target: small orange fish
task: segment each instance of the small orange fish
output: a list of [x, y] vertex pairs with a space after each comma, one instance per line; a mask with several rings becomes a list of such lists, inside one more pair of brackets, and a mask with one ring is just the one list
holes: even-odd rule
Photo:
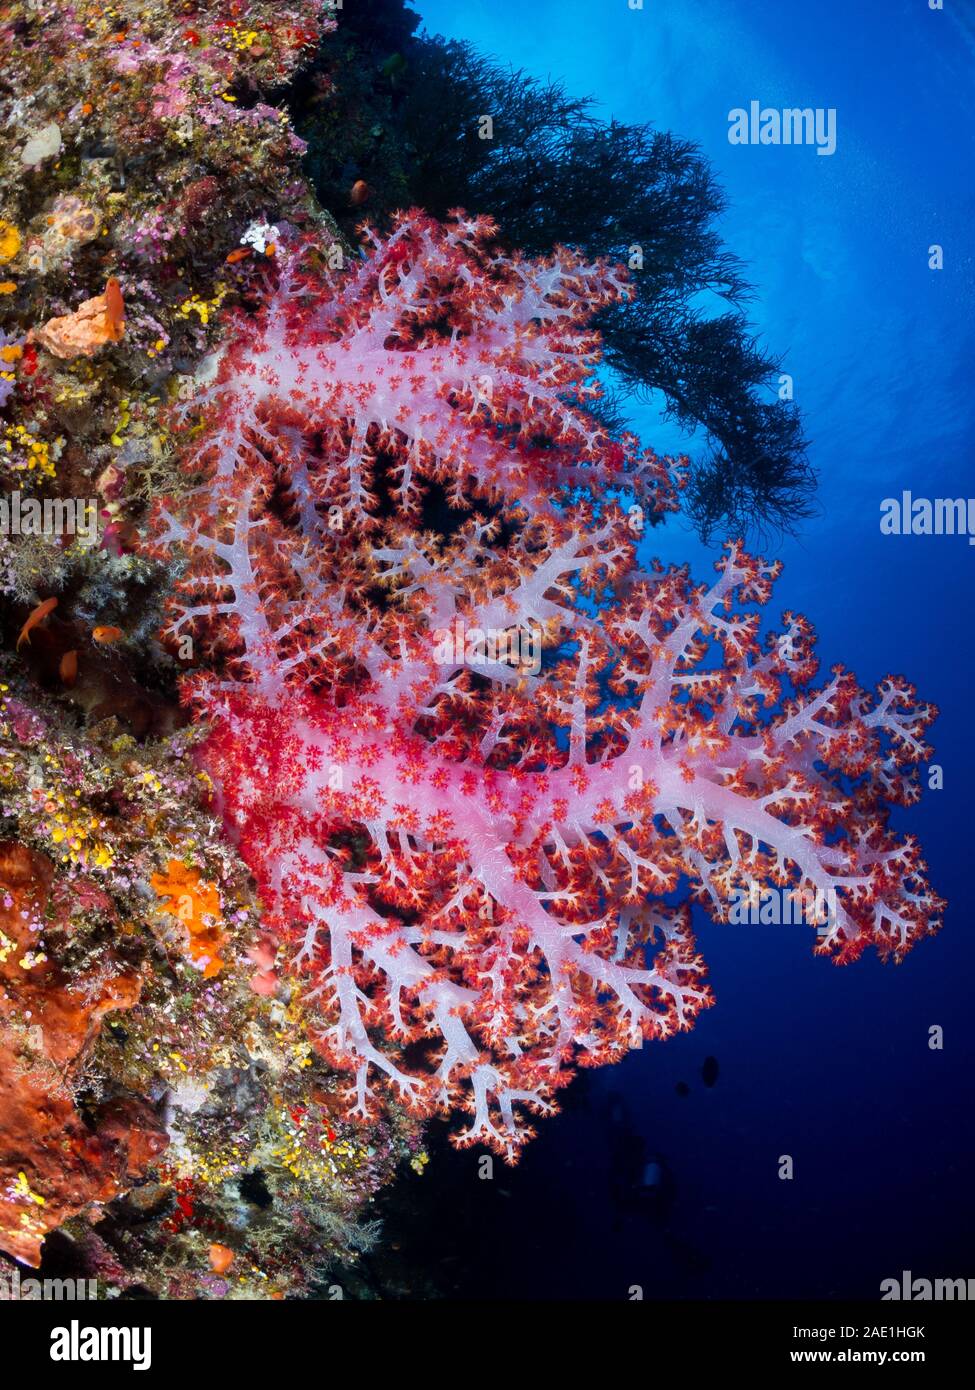
[[57, 607], [58, 601], [57, 597], [52, 597], [38, 604], [29, 615], [22, 628], [16, 643], [17, 651], [26, 641], [29, 645], [30, 639], [29, 634], [37, 626]]
[[59, 674], [63, 683], [70, 688], [74, 686], [78, 671], [78, 654], [76, 650], [70, 650], [63, 653], [59, 666]]
[[114, 276], [107, 280], [104, 295], [106, 307], [106, 313], [114, 342], [120, 340], [124, 333], [125, 317], [125, 306], [119, 282]]
[[226, 264], [235, 264], [241, 261], [250, 255], [251, 251], [250, 247], [241, 247], [233, 251], [226, 256]]
[[371, 191], [365, 180], [359, 179], [353, 185], [350, 191], [349, 197], [350, 203], [354, 206], [359, 206], [366, 202], [370, 195]]
[[100, 645], [111, 645], [120, 639], [123, 635], [122, 630], [116, 626], [107, 625], [105, 626], [96, 626], [92, 631], [93, 640]]

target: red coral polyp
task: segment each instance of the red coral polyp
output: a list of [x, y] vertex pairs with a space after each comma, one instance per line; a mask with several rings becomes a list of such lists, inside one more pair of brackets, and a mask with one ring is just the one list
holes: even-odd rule
[[641, 1042], [689, 1027], [711, 998], [690, 925], [692, 899], [721, 921], [756, 882], [834, 902], [816, 949], [849, 961], [869, 945], [896, 960], [936, 927], [943, 905], [926, 884], [919, 848], [888, 828], [888, 803], [912, 803], [932, 710], [898, 677], [868, 695], [840, 668], [817, 690], [812, 628], [796, 614], [762, 641], [759, 617], [779, 570], [729, 543], [711, 586], [693, 584], [685, 568], [638, 568], [632, 516], [675, 508], [680, 469], [625, 437], [613, 438], [589, 410], [598, 393], [593, 313], [627, 291], [622, 274], [564, 251], [536, 262], [497, 253], [490, 224], [458, 216], [444, 227], [413, 213], [349, 272], [330, 273], [314, 247], [285, 243], [259, 319], [233, 318], [202, 391], [185, 460], [191, 494], [158, 510], [154, 548], [182, 560], [167, 638], [204, 658], [186, 694], [212, 722], [202, 759], [263, 898], [265, 927], [279, 949], [260, 987], [297, 990], [313, 1015], [316, 1047], [349, 1077], [349, 1112], [366, 1116], [386, 1089], [419, 1114], [466, 1110], [456, 1143], [486, 1143], [511, 1159], [532, 1132], [527, 1115], [551, 1111], [574, 1066], [610, 1063]]

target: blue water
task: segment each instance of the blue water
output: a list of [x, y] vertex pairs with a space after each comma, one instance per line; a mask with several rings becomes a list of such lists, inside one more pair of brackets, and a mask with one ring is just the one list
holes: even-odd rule
[[[841, 970], [813, 957], [802, 928], [698, 926], [718, 1002], [690, 1034], [632, 1055], [622, 1066], [586, 1077], [513, 1174], [468, 1188], [472, 1209], [457, 1291], [505, 1297], [624, 1296], [637, 1283], [648, 1297], [877, 1297], [880, 1280], [906, 1269], [927, 1277], [975, 1277], [972, 1237], [973, 924], [972, 589], [975, 548], [955, 537], [883, 537], [879, 530], [879, 501], [906, 488], [925, 496], [974, 496], [972, 178], [975, 161], [975, 2], [948, 0], [940, 13], [915, 0], [651, 0], [632, 11], [625, 0], [412, 0], [430, 32], [471, 40], [482, 50], [601, 101], [605, 117], [652, 122], [700, 142], [731, 199], [721, 229], [758, 290], [751, 319], [794, 378], [820, 480], [817, 515], [797, 535], [766, 547], [787, 563], [772, 609], [796, 607], [815, 623], [823, 667], [842, 660], [866, 683], [903, 671], [942, 712], [932, 734], [945, 785], [897, 820], [925, 845], [933, 883], [951, 901], [943, 931], [894, 968], [869, 959]], [[736, 147], [728, 143], [728, 111], [756, 99], [770, 107], [835, 107], [838, 149], [829, 158], [808, 147]], [[612, 1192], [612, 1147], [622, 1128], [662, 1161], [674, 1190], [664, 1213], [622, 1211]], [[667, 560], [688, 558], [704, 577], [716, 554], [677, 519], [652, 535], [652, 551]], [[632, 410], [632, 425], [658, 450], [684, 446], [650, 405]], [[698, 1070], [709, 1053], [721, 1063], [717, 1085], [704, 1088]], [[944, 270], [928, 269], [928, 247], [944, 246]], [[928, 1049], [928, 1029], [944, 1028], [944, 1050]], [[779, 1157], [795, 1161], [792, 1182], [777, 1177]]]

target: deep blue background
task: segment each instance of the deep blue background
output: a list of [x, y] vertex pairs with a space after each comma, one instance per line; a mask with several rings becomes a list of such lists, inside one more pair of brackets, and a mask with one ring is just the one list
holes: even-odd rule
[[[772, 609], [796, 607], [814, 622], [823, 666], [843, 660], [868, 684], [890, 671], [906, 673], [942, 711], [933, 733], [945, 786], [899, 817], [924, 843], [934, 884], [951, 901], [943, 931], [895, 969], [868, 959], [842, 970], [812, 956], [803, 928], [698, 926], [718, 1002], [692, 1032], [575, 1083], [564, 1115], [548, 1122], [518, 1168], [490, 1183], [473, 1180], [474, 1156], [440, 1157], [419, 1183], [435, 1184], [445, 1220], [424, 1238], [447, 1290], [485, 1297], [622, 1297], [636, 1283], [651, 1297], [878, 1297], [880, 1280], [906, 1269], [928, 1277], [975, 1277], [972, 1231], [972, 880], [975, 761], [972, 757], [971, 608], [975, 552], [962, 538], [881, 537], [878, 504], [904, 487], [926, 496], [974, 496], [972, 367], [975, 3], [951, 0], [937, 13], [919, 0], [649, 0], [636, 12], [623, 0], [412, 0], [428, 27], [599, 99], [605, 116], [654, 123], [699, 141], [732, 201], [722, 225], [727, 244], [746, 261], [758, 293], [751, 318], [794, 377], [821, 480], [818, 514], [797, 537], [765, 547], [787, 563]], [[727, 142], [728, 111], [755, 98], [769, 106], [836, 107], [839, 147], [831, 158], [810, 148], [734, 147]], [[618, 1146], [627, 1136], [663, 1161], [673, 1200], [655, 1213], [620, 1202]], [[709, 574], [713, 557], [678, 519], [652, 535], [651, 551]], [[660, 451], [677, 442], [650, 406], [639, 406], [632, 423]], [[699, 1067], [709, 1053], [721, 1063], [714, 1089], [701, 1085]], [[944, 245], [945, 270], [927, 269], [928, 246]], [[776, 1177], [781, 1154], [793, 1155], [795, 1180]], [[928, 1028], [944, 1027], [944, 1051], [928, 1050]]]

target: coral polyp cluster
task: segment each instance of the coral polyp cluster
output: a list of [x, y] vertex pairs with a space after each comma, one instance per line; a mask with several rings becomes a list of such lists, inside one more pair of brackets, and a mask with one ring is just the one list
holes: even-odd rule
[[674, 507], [680, 468], [604, 431], [592, 413], [598, 343], [586, 325], [591, 311], [626, 287], [609, 268], [565, 254], [534, 263], [488, 253], [485, 226], [459, 217], [442, 228], [415, 214], [373, 244], [366, 262], [339, 276], [310, 269], [307, 247], [283, 248], [257, 320], [236, 320], [195, 401], [183, 497], [158, 508], [155, 550], [182, 556], [167, 635], [204, 664], [187, 682], [187, 695], [212, 723], [201, 757], [265, 905], [265, 923], [281, 946], [282, 989], [296, 988], [317, 1012], [315, 1043], [331, 1064], [347, 1072], [350, 1113], [364, 1119], [387, 1090], [421, 1116], [459, 1108], [472, 1117], [456, 1138], [514, 1156], [531, 1132], [523, 1111], [548, 1112], [575, 1064], [602, 1065], [646, 1039], [688, 1027], [711, 999], [691, 933], [688, 898], [724, 919], [737, 891], [763, 881], [838, 904], [817, 948], [848, 962], [870, 945], [896, 960], [936, 926], [942, 904], [927, 886], [918, 847], [887, 829], [888, 803], [910, 804], [933, 710], [896, 677], [868, 695], [840, 668], [816, 691], [812, 629], [797, 615], [761, 640], [759, 612], [779, 571], [729, 544], [712, 586], [694, 585], [685, 569], [639, 568], [632, 513]]

